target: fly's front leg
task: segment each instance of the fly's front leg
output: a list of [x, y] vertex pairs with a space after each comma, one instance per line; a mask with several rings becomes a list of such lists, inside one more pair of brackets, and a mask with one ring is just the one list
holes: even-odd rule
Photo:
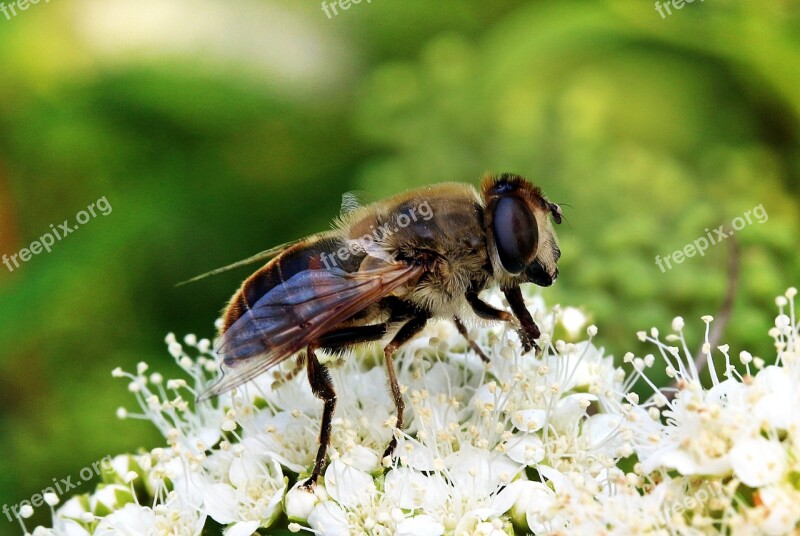
[[[477, 292], [473, 291], [468, 291], [465, 296], [467, 301], [475, 314], [482, 319], [505, 322], [515, 322], [515, 317], [511, 313], [494, 307], [480, 299]], [[474, 349], [477, 345], [470, 340], [463, 325], [456, 321], [456, 326], [459, 331], [468, 341]], [[482, 352], [478, 353], [485, 362], [490, 361]], [[526, 352], [530, 349], [529, 347]]]
[[539, 350], [536, 340], [540, 337], [540, 331], [527, 308], [518, 285], [503, 291], [513, 313], [497, 309], [480, 299], [477, 292], [471, 291], [466, 294], [466, 299], [477, 316], [484, 319], [507, 322], [517, 322], [519, 326], [518, 333], [522, 342], [525, 354], [533, 349]]
[[477, 292], [473, 291], [468, 291], [465, 296], [466, 299], [475, 314], [479, 317], [487, 320], [507, 322], [513, 322], [514, 318], [512, 314], [506, 311], [498, 309], [485, 302], [479, 297]]
[[520, 326], [518, 333], [522, 341], [524, 352], [526, 353], [535, 348], [538, 354], [540, 349], [536, 341], [542, 334], [527, 308], [519, 286], [516, 285], [507, 289], [502, 290], [514, 314], [519, 322]]

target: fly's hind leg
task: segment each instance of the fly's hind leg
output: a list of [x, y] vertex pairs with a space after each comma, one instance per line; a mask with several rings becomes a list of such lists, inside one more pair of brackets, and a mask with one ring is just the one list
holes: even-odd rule
[[[402, 430], [404, 420], [403, 415], [405, 406], [401, 390], [398, 383], [394, 364], [393, 355], [397, 349], [414, 337], [423, 329], [430, 317], [428, 313], [416, 313], [418, 314], [401, 327], [390, 343], [384, 348], [385, 362], [390, 389], [393, 397], [397, 412], [396, 424], [395, 425], [396, 430]], [[397, 438], [394, 434], [383, 455], [383, 459], [392, 456], [397, 444]]]
[[378, 340], [384, 336], [388, 326], [384, 324], [359, 326], [334, 330], [322, 336], [316, 346], [308, 346], [306, 358], [308, 376], [313, 394], [324, 401], [324, 407], [319, 438], [319, 446], [311, 476], [303, 486], [309, 488], [316, 482], [322, 470], [326, 457], [327, 448], [330, 442], [331, 423], [336, 403], [336, 396], [330, 376], [326, 367], [318, 362], [315, 352], [316, 348], [321, 347], [327, 350], [334, 350], [344, 348], [355, 344]]
[[324, 365], [320, 364], [316, 356], [314, 347], [309, 346], [307, 352], [307, 373], [313, 394], [324, 401], [324, 407], [319, 438], [319, 445], [314, 467], [311, 476], [303, 486], [309, 488], [315, 484], [324, 464], [328, 445], [330, 441], [331, 423], [336, 403], [336, 396], [329, 373]]

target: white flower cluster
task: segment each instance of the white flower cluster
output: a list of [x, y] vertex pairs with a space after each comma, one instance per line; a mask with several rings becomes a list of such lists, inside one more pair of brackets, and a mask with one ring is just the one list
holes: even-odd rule
[[[218, 400], [195, 405], [191, 402], [216, 373], [217, 363], [208, 340], [166, 338], [169, 350], [190, 379], [167, 380], [141, 363], [134, 375], [116, 369], [114, 376], [126, 378], [140, 408], [136, 414], [120, 408], [119, 417], [149, 419], [162, 431], [167, 444], [144, 455], [116, 457], [113, 472], [93, 494], [75, 497], [53, 512], [53, 528], [37, 528], [33, 535], [199, 535], [210, 525], [223, 526], [227, 536], [243, 536], [280, 528], [323, 535], [405, 535], [409, 536], [547, 534], [792, 534], [800, 521], [800, 340], [794, 306], [795, 288], [777, 300], [780, 313], [771, 332], [778, 355], [772, 366], [746, 352], [739, 353], [740, 368], [733, 366], [728, 346], [704, 347], [711, 387], [702, 387], [700, 370], [683, 337], [683, 319], [674, 319], [673, 332], [662, 340], [656, 330], [638, 335], [655, 346], [658, 352], [640, 358], [626, 353], [621, 368], [593, 342], [598, 330], [577, 310], [546, 309], [539, 298], [529, 299], [537, 323], [542, 327], [542, 356], [522, 355], [516, 333], [503, 327], [478, 327], [470, 334], [492, 360], [486, 367], [449, 323], [436, 323], [395, 355], [407, 404], [405, 429], [399, 434], [395, 460], [379, 458], [393, 433], [394, 411], [379, 353], [375, 349], [329, 363], [338, 398], [326, 471], [312, 492], [300, 487], [314, 464], [322, 403], [312, 395], [306, 378], [289, 363]], [[647, 375], [654, 367], [665, 368], [676, 388], [660, 390]], [[556, 338], [582, 330], [587, 339], [573, 344]], [[720, 352], [716, 365], [711, 350]]]

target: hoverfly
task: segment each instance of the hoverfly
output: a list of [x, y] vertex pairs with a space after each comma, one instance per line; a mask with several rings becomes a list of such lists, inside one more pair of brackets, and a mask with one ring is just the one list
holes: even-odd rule
[[[317, 350], [340, 352], [357, 344], [385, 340], [384, 355], [389, 385], [397, 412], [396, 429], [402, 430], [404, 403], [393, 365], [393, 354], [435, 318], [450, 319], [480, 357], [489, 360], [470, 337], [462, 320], [476, 314], [479, 318], [514, 323], [526, 353], [536, 347], [540, 332], [525, 304], [519, 284], [551, 285], [558, 275], [557, 262], [561, 254], [549, 219], [561, 223], [561, 207], [548, 201], [540, 189], [518, 175], [485, 176], [479, 192], [469, 184], [445, 183], [412, 190], [354, 210], [341, 216], [331, 231], [320, 233], [274, 249], [238, 264], [274, 257], [245, 281], [232, 297], [225, 311], [216, 350], [222, 358], [222, 377], [201, 396], [200, 400], [214, 397], [249, 381], [301, 351], [313, 394], [325, 402], [314, 468], [305, 486], [314, 485], [325, 462], [336, 395], [329, 373], [316, 354]], [[480, 299], [479, 292], [497, 283], [507, 299], [511, 312], [497, 309]], [[391, 456], [398, 441], [394, 433], [383, 456]]]

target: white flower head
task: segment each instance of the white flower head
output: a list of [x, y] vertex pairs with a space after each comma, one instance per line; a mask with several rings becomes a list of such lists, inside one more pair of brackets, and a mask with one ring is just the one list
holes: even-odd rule
[[[188, 377], [167, 379], [141, 362], [133, 374], [116, 369], [113, 376], [126, 379], [140, 410], [117, 412], [123, 418], [149, 418], [164, 435], [166, 444], [142, 455], [115, 457], [96, 492], [66, 500], [61, 506], [50, 496], [54, 528], [36, 528], [37, 536], [86, 536], [94, 534], [153, 534], [200, 535], [209, 518], [224, 526], [226, 536], [247, 536], [288, 519], [290, 529], [325, 535], [376, 534], [420, 535], [591, 534], [785, 534], [800, 524], [800, 340], [794, 304], [795, 289], [777, 301], [779, 314], [771, 331], [776, 351], [775, 361], [742, 350], [734, 352], [725, 344], [712, 348], [709, 335], [712, 317], [703, 317], [707, 336], [699, 357], [689, 352], [682, 317], [672, 320], [673, 333], [662, 337], [656, 328], [636, 335], [656, 348], [648, 355], [623, 354], [620, 368], [595, 340], [602, 335], [577, 308], [546, 308], [538, 296], [529, 300], [529, 310], [542, 330], [541, 351], [524, 354], [514, 327], [474, 323], [468, 334], [492, 362], [487, 366], [450, 322], [436, 322], [394, 355], [406, 407], [404, 429], [394, 431], [395, 413], [380, 352], [375, 347], [326, 358], [338, 396], [325, 473], [310, 491], [303, 486], [315, 463], [322, 410], [305, 377], [291, 360], [220, 399], [195, 405], [194, 400], [216, 372], [218, 362], [209, 339], [166, 337], [167, 349]], [[654, 369], [663, 368], [673, 384], [665, 389], [650, 378]], [[398, 440], [394, 459], [380, 459], [393, 433]], [[498, 291], [484, 297], [497, 308], [506, 305]], [[704, 384], [700, 356], [706, 360], [711, 382]], [[571, 342], [554, 338], [565, 329], [570, 333]]]
[[280, 514], [287, 485], [280, 464], [270, 456], [259, 455], [252, 449], [242, 449], [237, 453], [222, 452], [211, 455], [222, 458], [222, 463], [206, 477], [210, 480], [203, 492], [205, 509], [214, 520], [224, 525], [231, 525], [234, 532], [251, 528], [251, 532], [260, 527], [269, 527]]

